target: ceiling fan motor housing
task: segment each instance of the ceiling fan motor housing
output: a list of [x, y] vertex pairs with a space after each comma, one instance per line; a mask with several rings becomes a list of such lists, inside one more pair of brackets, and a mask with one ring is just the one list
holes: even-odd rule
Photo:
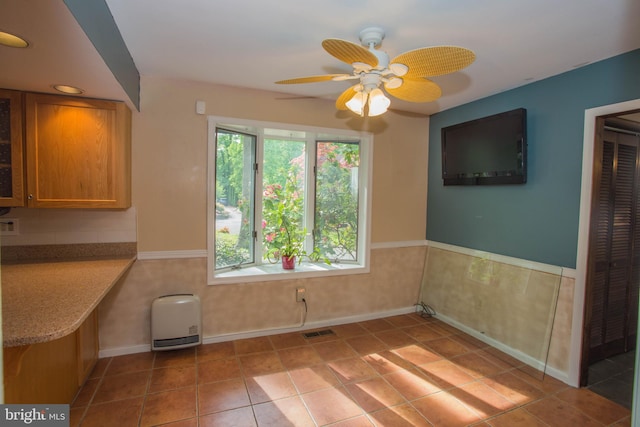
[[374, 50], [370, 51], [378, 58], [378, 64], [375, 68], [375, 69], [380, 70], [385, 70], [388, 68], [389, 62], [389, 57], [387, 53], [381, 50]]
[[368, 47], [370, 52], [378, 58], [378, 64], [372, 69], [383, 72], [388, 71], [389, 61], [389, 55], [384, 51], [376, 49], [381, 43], [385, 36], [385, 33], [383, 29], [379, 27], [370, 27], [361, 31], [359, 35], [360, 40], [363, 45]]
[[379, 86], [381, 81], [381, 77], [380, 74], [374, 73], [367, 73], [361, 76], [360, 81], [364, 89], [364, 92], [368, 93]]

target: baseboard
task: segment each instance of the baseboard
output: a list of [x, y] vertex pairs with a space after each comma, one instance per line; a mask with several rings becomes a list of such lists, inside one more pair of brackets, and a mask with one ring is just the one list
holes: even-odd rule
[[99, 352], [99, 358], [104, 358], [124, 355], [131, 354], [147, 352], [151, 351], [151, 344], [142, 344], [138, 345], [122, 347], [117, 347], [105, 349], [101, 349]]
[[[307, 323], [302, 326], [294, 326], [265, 329], [203, 337], [203, 344], [208, 344], [294, 332], [298, 332], [350, 323], [354, 323], [416, 312], [416, 305], [395, 310], [342, 317]], [[569, 382], [568, 373], [561, 371], [550, 366], [544, 366], [544, 362], [538, 360], [491, 338], [442, 314], [437, 314], [436, 318], [498, 349], [524, 363], [565, 383]], [[131, 346], [100, 349], [99, 358], [104, 358], [151, 351], [151, 343]]]
[[568, 373], [559, 370], [551, 366], [547, 365], [545, 367], [545, 362], [536, 359], [518, 350], [512, 348], [475, 330], [448, 317], [441, 314], [437, 314], [436, 317], [440, 320], [452, 326], [497, 349], [534, 368], [566, 384], [569, 384], [569, 380]]
[[[208, 344], [229, 341], [294, 332], [300, 332], [313, 329], [339, 325], [343, 324], [360, 322], [416, 312], [416, 306], [412, 306], [399, 309], [330, 319], [314, 322], [305, 323], [302, 327], [300, 325], [257, 330], [242, 332], [217, 335], [215, 336], [203, 337], [203, 344]], [[130, 346], [101, 349], [99, 353], [99, 358], [104, 358], [151, 351], [151, 343]]]

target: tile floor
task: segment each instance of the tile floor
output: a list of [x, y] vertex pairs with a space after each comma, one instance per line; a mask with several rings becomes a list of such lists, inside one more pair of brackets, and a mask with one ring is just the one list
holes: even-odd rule
[[494, 426], [630, 426], [630, 410], [587, 389], [574, 389], [548, 376], [542, 379], [511, 358], [434, 318], [424, 319], [415, 313], [332, 327], [333, 334], [306, 339], [300, 332], [204, 345], [191, 349], [128, 355], [101, 359], [71, 406], [71, 426], [230, 426], [335, 426], [348, 427], [371, 426]]
[[605, 359], [594, 364], [589, 367], [588, 384], [587, 388], [629, 409], [631, 408], [633, 396], [633, 386], [635, 367], [635, 351], [631, 351], [626, 353], [621, 354]]

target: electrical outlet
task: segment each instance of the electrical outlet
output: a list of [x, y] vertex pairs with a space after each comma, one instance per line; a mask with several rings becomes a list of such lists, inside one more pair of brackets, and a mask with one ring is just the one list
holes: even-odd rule
[[305, 297], [306, 291], [306, 289], [301, 287], [297, 288], [296, 289], [296, 301], [298, 302], [302, 302]]
[[0, 217], [0, 235], [19, 235], [19, 220], [16, 218], [4, 218]]

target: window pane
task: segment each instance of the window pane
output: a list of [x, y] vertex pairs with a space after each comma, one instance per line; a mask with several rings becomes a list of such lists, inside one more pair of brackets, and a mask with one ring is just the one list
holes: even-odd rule
[[256, 136], [216, 129], [216, 183], [215, 248], [215, 264], [218, 269], [254, 262], [254, 240], [252, 236], [255, 229], [254, 224], [254, 199], [255, 173], [254, 169]]
[[299, 242], [303, 245], [305, 237], [304, 211], [305, 207], [305, 141], [265, 139], [264, 144], [262, 218], [263, 256], [265, 260], [275, 261], [274, 252], [281, 250], [285, 244]]
[[360, 158], [359, 145], [355, 143], [331, 142], [317, 142], [316, 202], [315, 217], [315, 247], [319, 249], [322, 256], [332, 260], [357, 261], [358, 210], [359, 194], [358, 169]]

